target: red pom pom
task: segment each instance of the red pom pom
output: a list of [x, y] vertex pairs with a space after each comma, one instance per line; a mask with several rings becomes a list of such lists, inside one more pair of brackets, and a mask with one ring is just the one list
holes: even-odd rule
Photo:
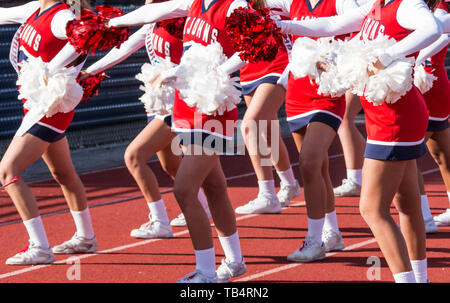
[[118, 47], [129, 38], [129, 28], [121, 27], [106, 27], [105, 23], [106, 23], [108, 19], [124, 15], [120, 9], [107, 6], [97, 6], [98, 14], [96, 14], [92, 11], [87, 9], [83, 9], [80, 15], [77, 19], [72, 20], [67, 23], [66, 30], [69, 43], [73, 46], [77, 52], [86, 54], [91, 50], [93, 55], [96, 49], [102, 50], [106, 50], [113, 47]]
[[106, 79], [106, 74], [104, 73], [101, 73], [88, 77], [84, 79], [77, 78], [77, 82], [83, 87], [84, 93], [82, 99], [80, 103], [84, 102], [91, 98], [97, 94], [102, 82]]
[[240, 59], [253, 63], [261, 61], [272, 61], [276, 57], [279, 47], [283, 42], [283, 37], [275, 23], [270, 17], [270, 9], [266, 8], [255, 10], [251, 8], [237, 8], [230, 16], [226, 18], [226, 30], [235, 50], [240, 53]]
[[183, 18], [177, 18], [165, 20], [158, 22], [157, 21], [157, 26], [160, 27], [164, 28], [169, 34], [176, 38], [181, 40], [183, 37], [183, 32], [186, 19], [185, 17]]

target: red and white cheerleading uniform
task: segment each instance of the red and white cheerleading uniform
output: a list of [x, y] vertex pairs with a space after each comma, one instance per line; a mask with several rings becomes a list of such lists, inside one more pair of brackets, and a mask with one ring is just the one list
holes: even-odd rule
[[[200, 44], [206, 46], [212, 43], [217, 42], [221, 44], [224, 54], [229, 58], [234, 57], [235, 51], [225, 30], [225, 20], [237, 7], [248, 7], [246, 0], [213, 0], [207, 8], [203, 0], [175, 0], [166, 2], [146, 5], [128, 14], [110, 20], [110, 26], [123, 26], [138, 25], [178, 17], [187, 17], [183, 34], [183, 39], [184, 51], [194, 44]], [[183, 141], [188, 139], [195, 143], [200, 142], [196, 140], [200, 136], [201, 143], [211, 136], [223, 140], [232, 140], [238, 115], [237, 108], [223, 113], [222, 115], [207, 115], [197, 112], [195, 107], [190, 107], [180, 98], [177, 92], [173, 110], [173, 120], [172, 129], [178, 133]], [[235, 72], [242, 66], [237, 64]]]
[[[285, 21], [279, 22], [282, 32], [300, 35], [313, 36], [326, 36], [332, 34], [336, 35], [360, 31], [360, 37], [364, 40], [374, 39], [379, 35], [385, 35], [396, 40], [397, 43], [385, 50], [383, 55], [379, 59], [384, 66], [389, 65], [394, 59], [406, 56], [417, 56], [418, 52], [438, 39], [441, 33], [439, 24], [423, 0], [396, 0], [388, 1], [384, 6], [384, 0], [376, 0], [342, 15], [318, 19], [313, 22], [305, 21]], [[380, 106], [375, 106], [362, 97], [361, 100], [366, 117], [367, 141], [365, 157], [374, 159], [399, 161], [418, 158], [426, 152], [424, 138], [427, 127], [428, 117], [426, 106], [423, 97], [414, 85], [409, 92], [395, 103], [391, 104], [383, 102]]]
[[[271, 62], [263, 61], [256, 63], [249, 63], [240, 70], [240, 83], [242, 87], [242, 95], [250, 95], [257, 87], [263, 83], [277, 84], [280, 78], [289, 62], [289, 55], [292, 48], [292, 42], [289, 35], [284, 35], [284, 44], [279, 47], [276, 57]], [[275, 16], [277, 16], [277, 10], [274, 9], [270, 12]], [[287, 19], [281, 16], [280, 19]]]
[[[291, 132], [297, 131], [305, 127], [312, 122], [322, 122], [337, 131], [344, 115], [345, 111], [345, 97], [335, 98], [318, 94], [318, 85], [307, 76], [299, 79], [294, 79], [292, 72], [289, 76], [287, 89], [285, 106], [287, 119]], [[357, 8], [357, 3], [353, 0], [349, 1], [341, 0], [334, 1], [334, 0], [319, 1], [313, 8], [308, 0], [286, 0], [282, 1], [274, 0], [267, 0], [268, 6], [272, 8], [277, 8], [289, 13], [290, 19], [299, 20], [316, 19], [316, 18], [333, 16], [344, 13], [345, 11]], [[300, 37], [296, 35], [292, 37], [294, 41]], [[344, 39], [346, 36], [340, 36], [335, 39]]]
[[[423, 94], [425, 99], [429, 115], [429, 118], [427, 131], [433, 132], [443, 130], [449, 128], [450, 102], [450, 83], [445, 66], [445, 59], [450, 41], [450, 37], [446, 34], [443, 34], [440, 39], [422, 51], [419, 55], [417, 63], [421, 63], [423, 55], [427, 57], [429, 53], [433, 53], [425, 63], [425, 71], [436, 77], [430, 90]], [[449, 14], [448, 5], [442, 1], [438, 6], [435, 12], [436, 17], [437, 16]], [[423, 58], [424, 60], [428, 58]]]
[[[114, 48], [104, 57], [86, 69], [87, 72], [91, 74], [97, 74], [106, 70], [123, 61], [139, 49], [145, 46], [151, 64], [155, 64], [163, 60], [169, 60], [173, 63], [179, 65], [183, 51], [183, 42], [169, 33], [166, 29], [158, 25], [158, 23], [151, 23], [143, 26], [118, 48]], [[155, 117], [163, 121], [169, 126], [171, 126], [171, 118], [172, 114], [162, 115], [158, 115], [147, 113], [147, 123], [151, 122]]]
[[[13, 63], [13, 66], [31, 57], [36, 58], [41, 58], [43, 62], [48, 63], [52, 61], [63, 49], [67, 43], [64, 30], [67, 22], [75, 17], [67, 4], [60, 2], [40, 13], [40, 8], [39, 1], [32, 1], [25, 5], [12, 8], [0, 9], [0, 24], [18, 23], [22, 23], [20, 30], [16, 36], [17, 41], [13, 41], [13, 46], [17, 46], [17, 53], [12, 57], [18, 61]], [[45, 117], [29, 129], [28, 132], [48, 142], [54, 142], [64, 137], [65, 132], [72, 120], [74, 115], [74, 111], [67, 113], [58, 113], [49, 118]], [[77, 67], [78, 72], [81, 70], [84, 60], [79, 60]], [[25, 116], [29, 110], [24, 108]], [[23, 99], [23, 104], [27, 101]]]

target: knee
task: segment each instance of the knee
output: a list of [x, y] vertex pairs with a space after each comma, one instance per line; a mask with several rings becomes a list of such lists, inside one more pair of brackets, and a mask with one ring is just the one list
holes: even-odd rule
[[17, 176], [14, 172], [14, 170], [12, 166], [10, 165], [1, 163], [0, 166], [0, 186], [7, 183], [15, 177], [17, 177]]
[[124, 160], [126, 165], [129, 170], [133, 170], [139, 165], [141, 161], [140, 158], [141, 158], [140, 155], [139, 150], [131, 148], [127, 148], [124, 155]]
[[54, 179], [57, 183], [61, 185], [65, 185], [72, 184], [75, 179], [79, 177], [78, 176], [74, 171], [62, 171], [55, 169], [50, 171]]
[[193, 201], [197, 198], [198, 190], [200, 189], [196, 189], [188, 182], [181, 182], [177, 180], [175, 180], [174, 185], [174, 195], [178, 203], [182, 209], [186, 209], [191, 203]]
[[312, 155], [308, 156], [309, 155], [300, 154], [299, 161], [299, 166], [301, 174], [303, 179], [307, 180], [316, 177], [317, 175], [321, 175], [322, 167], [323, 163], [323, 159], [318, 159], [321, 157], [317, 157]]
[[432, 157], [438, 166], [441, 166], [450, 167], [450, 157], [446, 157], [445, 154], [440, 151], [431, 151], [430, 153]]

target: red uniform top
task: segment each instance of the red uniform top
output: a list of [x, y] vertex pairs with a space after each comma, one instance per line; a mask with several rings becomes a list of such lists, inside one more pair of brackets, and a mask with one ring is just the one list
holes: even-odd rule
[[156, 25], [151, 27], [146, 37], [146, 43], [145, 43], [147, 52], [148, 52], [151, 63], [153, 64], [159, 59], [170, 59], [171, 63], [179, 64], [180, 62], [183, 51], [183, 41], [171, 35], [165, 28]]
[[[424, 94], [424, 96], [427, 106], [430, 120], [445, 120], [450, 115], [450, 84], [445, 66], [445, 60], [448, 48], [448, 44], [446, 47], [430, 58], [430, 65], [425, 66], [425, 70], [429, 73], [438, 78], [433, 83], [432, 88]], [[437, 8], [445, 10], [448, 14], [448, 5], [441, 1]]]
[[[280, 77], [289, 62], [289, 54], [292, 48], [292, 42], [290, 37], [286, 35], [285, 38], [285, 43], [279, 47], [276, 58], [270, 62], [265, 61], [261, 61], [257, 63], [249, 63], [243, 67], [240, 71], [240, 77], [241, 85], [245, 86], [261, 79], [264, 77], [271, 75]], [[271, 10], [276, 14], [276, 8]], [[282, 20], [288, 18], [281, 17]]]
[[[286, 98], [286, 113], [289, 120], [299, 116], [306, 115], [310, 112], [315, 111], [322, 111], [327, 112], [341, 119], [345, 112], [345, 97], [335, 98], [317, 94], [318, 86], [313, 79], [311, 82], [308, 76], [295, 80], [291, 72], [289, 77]], [[313, 9], [308, 0], [301, 0], [297, 1], [293, 1], [289, 11], [293, 20], [299, 20], [312, 19], [322, 17], [328, 17], [337, 15], [336, 5], [336, 1], [319, 1]], [[346, 35], [335, 37], [339, 39], [344, 39]], [[294, 35], [293, 41], [300, 37]]]
[[[383, 103], [377, 106], [361, 97], [361, 101], [365, 112], [368, 143], [384, 145], [416, 145], [422, 142], [427, 128], [428, 120], [428, 116], [424, 99], [418, 89], [413, 84], [413, 88], [404, 96], [395, 103], [391, 104]], [[364, 20], [361, 31], [361, 39], [368, 40], [374, 39], [379, 35], [385, 35], [399, 42], [413, 31], [404, 28], [399, 24], [396, 17], [398, 8], [403, 0], [393, 0], [383, 7], [384, 0], [379, 0], [374, 5], [371, 11]], [[417, 57], [417, 53], [410, 55]]]
[[[66, 44], [68, 40], [62, 40], [54, 36], [51, 29], [51, 23], [55, 15], [62, 10], [70, 9], [68, 5], [64, 3], [59, 3], [42, 12], [39, 16], [40, 8], [25, 22], [19, 37], [19, 62], [26, 60], [29, 56], [36, 58], [41, 57], [42, 61], [48, 63], [59, 53]], [[60, 132], [65, 131], [70, 124], [73, 118], [74, 110], [68, 113], [59, 113], [49, 118], [44, 117], [40, 121], [40, 123], [50, 127], [55, 130]], [[25, 115], [29, 111], [24, 108]], [[27, 100], [22, 100], [24, 104]]]
[[[192, 4], [187, 18], [183, 34], [183, 40], [185, 49], [194, 43], [198, 43], [206, 46], [217, 41], [223, 48], [224, 54], [228, 57], [232, 56], [235, 52], [226, 32], [225, 27], [225, 20], [229, 8], [234, 0], [213, 1], [209, 7], [205, 7], [203, 0], [195, 0]], [[222, 115], [210, 116], [202, 114], [197, 112], [195, 107], [189, 107], [180, 97], [177, 91], [175, 99], [173, 111], [174, 127], [175, 131], [184, 132], [194, 130], [214, 134], [229, 140], [233, 137], [236, 122], [238, 114], [237, 108], [227, 112]], [[206, 129], [205, 124], [212, 126], [211, 129]]]

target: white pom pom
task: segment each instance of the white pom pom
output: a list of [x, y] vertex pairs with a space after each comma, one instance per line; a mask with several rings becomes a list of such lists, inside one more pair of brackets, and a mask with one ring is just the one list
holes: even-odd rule
[[414, 83], [415, 85], [421, 92], [423, 94], [430, 90], [433, 86], [433, 82], [438, 78], [432, 74], [425, 71], [424, 67], [421, 63], [420, 65], [416, 65], [414, 69]]
[[162, 61], [154, 65], [147, 63], [144, 64], [141, 69], [141, 73], [136, 75], [136, 79], [141, 81], [145, 84], [139, 88], [145, 92], [140, 99], [144, 105], [147, 112], [149, 113], [162, 115], [171, 113], [173, 106], [175, 95], [175, 90], [173, 87], [173, 83], [169, 83], [163, 84], [159, 87], [153, 88], [151, 84], [161, 73], [175, 66], [173, 64], [163, 59]]
[[237, 78], [232, 78], [218, 67], [228, 59], [223, 53], [223, 49], [219, 43], [214, 43], [205, 47], [199, 44], [192, 45], [184, 54], [176, 73], [177, 79], [175, 86], [180, 92], [180, 97], [191, 107], [195, 106], [198, 112], [208, 115], [222, 114], [226, 111], [234, 109], [241, 100], [241, 92], [236, 88], [239, 86], [236, 82]]
[[31, 59], [20, 64], [20, 71], [17, 83], [20, 86], [18, 98], [27, 100], [24, 104], [25, 108], [39, 115], [50, 117], [58, 113], [67, 113], [71, 111], [78, 105], [82, 98], [83, 94], [83, 89], [78, 83], [74, 77], [75, 72], [75, 68], [64, 68], [51, 75], [49, 74], [45, 63], [40, 59], [29, 58]]
[[414, 58], [404, 58], [396, 60], [386, 68], [381, 70], [376, 74], [370, 77], [366, 88], [365, 95], [366, 99], [376, 105], [380, 105], [383, 101], [387, 103], [395, 103], [412, 88], [412, 74], [414, 63]]
[[369, 71], [373, 70], [373, 65], [384, 51], [387, 48], [395, 43], [395, 40], [382, 35], [373, 40], [365, 41], [355, 38], [346, 42], [344, 46], [337, 49], [336, 52], [336, 65], [338, 72], [339, 81], [342, 83], [342, 87], [349, 87], [353, 93], [362, 96], [364, 92], [365, 87], [369, 80]]
[[295, 79], [302, 78], [308, 76], [313, 79], [318, 77], [319, 73], [317, 69], [316, 64], [320, 59], [320, 55], [318, 49], [319, 47], [317, 42], [313, 39], [306, 37], [303, 37], [296, 39], [291, 52], [291, 60], [289, 64], [289, 68], [293, 75]]

